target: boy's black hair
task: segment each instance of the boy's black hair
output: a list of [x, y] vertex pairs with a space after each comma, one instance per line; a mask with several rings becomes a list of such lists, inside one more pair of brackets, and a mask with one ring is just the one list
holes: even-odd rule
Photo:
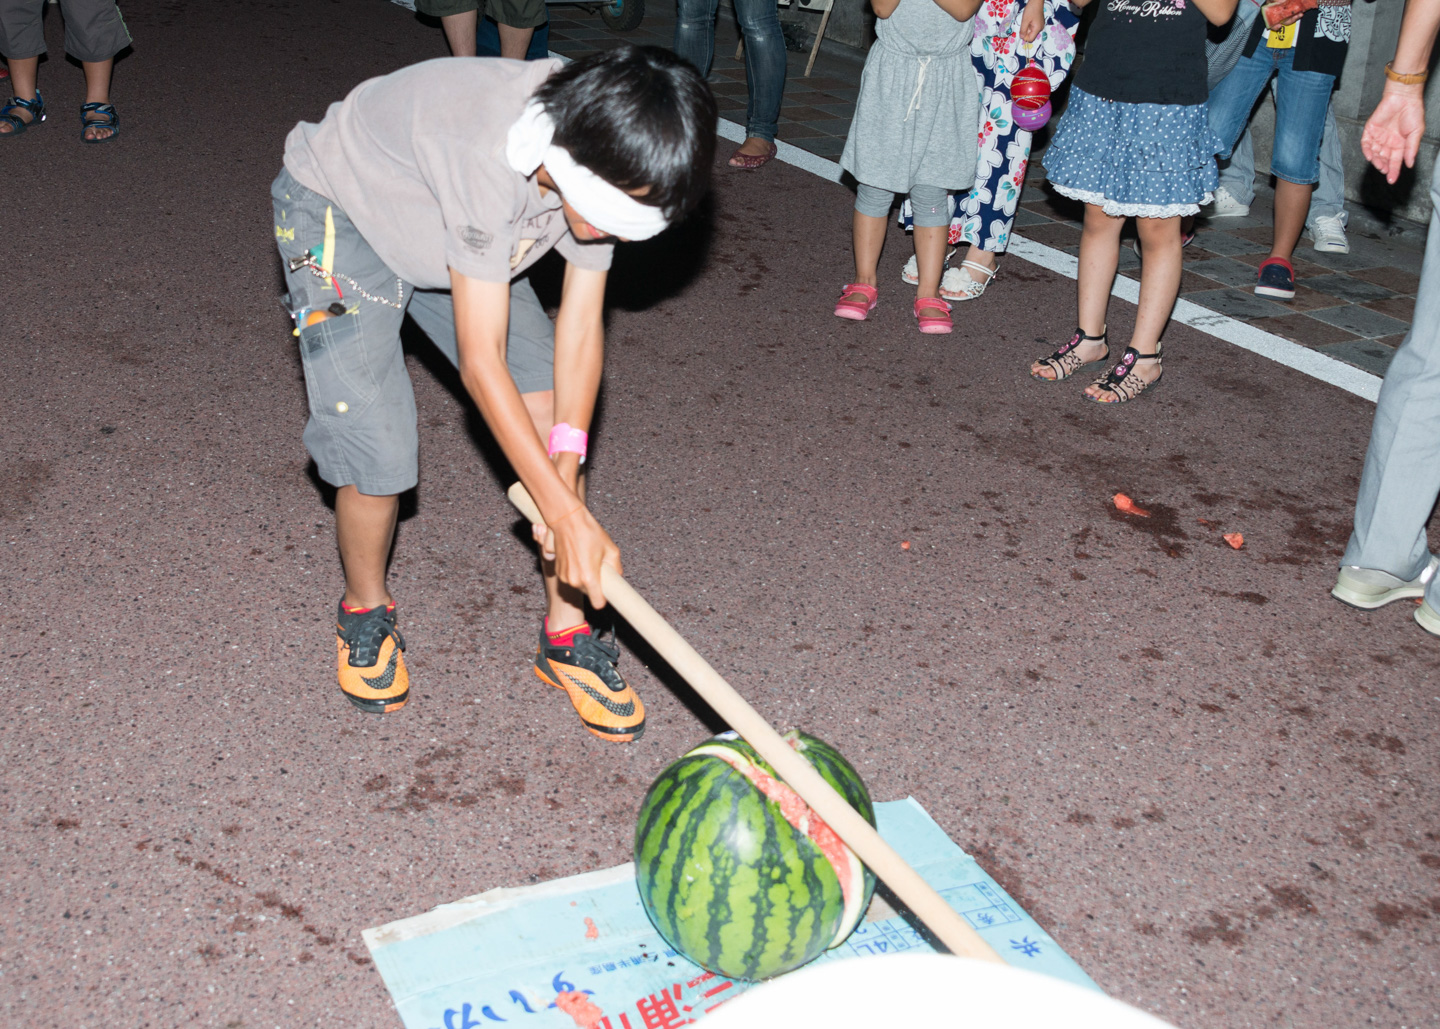
[[666, 49], [626, 44], [570, 63], [553, 74], [535, 94], [555, 124], [554, 144], [565, 148], [574, 160], [617, 188], [628, 191], [648, 187], [640, 202], [661, 208], [673, 221], [695, 206], [708, 189], [716, 142], [717, 109], [713, 95], [695, 67]]

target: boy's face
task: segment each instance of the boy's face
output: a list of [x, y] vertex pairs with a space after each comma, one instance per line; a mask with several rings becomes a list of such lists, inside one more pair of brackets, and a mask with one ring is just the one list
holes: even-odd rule
[[562, 207], [565, 218], [570, 229], [575, 238], [581, 242], [590, 242], [613, 239], [617, 237], [591, 225], [562, 195]]

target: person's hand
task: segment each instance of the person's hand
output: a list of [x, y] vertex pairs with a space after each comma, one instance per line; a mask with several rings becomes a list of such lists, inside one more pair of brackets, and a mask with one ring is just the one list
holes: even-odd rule
[[577, 497], [575, 508], [551, 524], [537, 523], [532, 526], [532, 531], [541, 548], [543, 559], [554, 562], [556, 576], [560, 582], [584, 592], [595, 609], [603, 608], [606, 602], [601, 585], [601, 565], [608, 564], [618, 573], [623, 573], [619, 548]]
[[1019, 34], [1024, 43], [1033, 43], [1045, 27], [1044, 6], [1042, 0], [1033, 0], [1026, 4], [1020, 23]]
[[1425, 126], [1423, 87], [1388, 83], [1381, 100], [1365, 125], [1361, 140], [1362, 154], [1393, 184], [1397, 181], [1402, 167], [1413, 167]]

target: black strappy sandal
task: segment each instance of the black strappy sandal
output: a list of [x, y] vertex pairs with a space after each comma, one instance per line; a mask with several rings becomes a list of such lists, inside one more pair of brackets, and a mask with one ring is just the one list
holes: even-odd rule
[[1141, 354], [1132, 347], [1127, 346], [1118, 363], [1092, 384], [1105, 391], [1107, 398], [1103, 399], [1086, 394], [1086, 398], [1096, 403], [1111, 404], [1127, 402], [1138, 398], [1147, 390], [1157, 387], [1163, 374], [1163, 367], [1160, 375], [1148, 382], [1132, 375], [1134, 368], [1138, 361], [1152, 361], [1162, 366], [1161, 347], [1157, 345], [1157, 350], [1154, 355]]
[[[1069, 377], [1087, 365], [1107, 361], [1111, 355], [1107, 340], [1107, 331], [1097, 336], [1086, 335], [1081, 328], [1077, 327], [1070, 340], [1056, 349], [1050, 356], [1038, 359], [1039, 363], [1055, 372], [1053, 378], [1042, 375], [1032, 369], [1031, 376], [1037, 380], [1045, 382], [1057, 382]], [[1097, 358], [1087, 361], [1080, 359], [1076, 351], [1083, 343], [1101, 342], [1106, 344], [1105, 352]]]
[[[85, 144], [95, 144], [108, 142], [118, 137], [119, 131], [119, 117], [112, 103], [89, 102], [83, 105], [80, 115], [82, 125], [81, 138]], [[84, 134], [92, 127], [110, 129], [110, 134], [106, 136], [91, 138]], [[101, 116], [92, 119], [86, 117], [93, 113]]]

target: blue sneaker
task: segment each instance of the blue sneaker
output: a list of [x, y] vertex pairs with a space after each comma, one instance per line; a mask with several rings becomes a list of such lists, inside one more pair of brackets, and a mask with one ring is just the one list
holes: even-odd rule
[[1259, 266], [1257, 283], [1254, 289], [1254, 294], [1286, 300], [1294, 299], [1295, 294], [1295, 279], [1293, 266], [1283, 258], [1273, 257], [1268, 259]]

